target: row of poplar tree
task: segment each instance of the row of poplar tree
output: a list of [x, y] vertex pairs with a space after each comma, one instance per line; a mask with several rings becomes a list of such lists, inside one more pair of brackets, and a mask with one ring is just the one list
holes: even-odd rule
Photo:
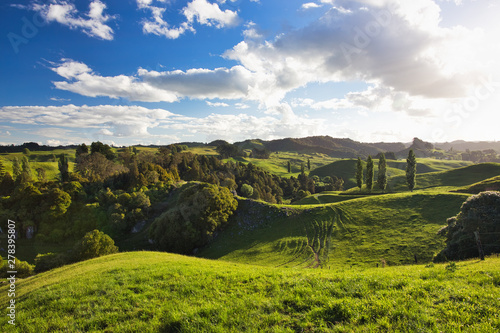
[[[406, 178], [409, 190], [411, 191], [415, 188], [416, 182], [416, 157], [413, 150], [409, 150], [406, 169]], [[376, 185], [382, 191], [386, 190], [387, 184], [387, 162], [383, 152], [380, 156], [378, 166], [378, 171]], [[371, 191], [374, 185], [374, 163], [372, 157], [368, 156], [366, 163], [366, 175], [365, 184], [367, 189]], [[361, 191], [363, 184], [363, 161], [358, 157], [357, 161], [355, 178], [358, 187]]]

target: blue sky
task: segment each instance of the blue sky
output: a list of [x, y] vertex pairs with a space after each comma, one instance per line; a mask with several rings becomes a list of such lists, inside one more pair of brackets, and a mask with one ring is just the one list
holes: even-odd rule
[[216, 139], [236, 141], [254, 138], [269, 139], [323, 135], [346, 137], [365, 142], [409, 141], [414, 137], [435, 142], [457, 140], [499, 140], [500, 64], [500, 25], [497, 19], [500, 7], [494, 0], [318, 0], [314, 1], [254, 0], [84, 0], [16, 1], [6, 0], [0, 6], [0, 144], [17, 144], [28, 141], [52, 145], [99, 141], [120, 145], [143, 144], [164, 144], [187, 141], [209, 142]]

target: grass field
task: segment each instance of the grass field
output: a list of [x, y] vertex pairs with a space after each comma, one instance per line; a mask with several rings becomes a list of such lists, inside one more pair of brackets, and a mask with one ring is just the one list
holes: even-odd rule
[[414, 262], [414, 255], [421, 262], [429, 262], [444, 246], [443, 239], [435, 234], [446, 223], [446, 219], [457, 214], [462, 204], [469, 195], [448, 193], [420, 192], [382, 195], [354, 199], [326, 205], [305, 205], [281, 207], [247, 201], [240, 202], [238, 212], [231, 226], [226, 230], [209, 246], [201, 251], [199, 255], [204, 257], [260, 265], [294, 267], [312, 267], [320, 263], [324, 268], [348, 267], [354, 265], [366, 267], [373, 267], [380, 263], [382, 259], [391, 264], [406, 264]]
[[0, 286], [0, 302], [3, 313], [0, 322], [0, 330], [4, 332], [274, 332], [496, 332], [500, 329], [500, 259], [488, 257], [486, 261], [469, 261], [451, 265], [412, 266], [328, 271], [322, 270], [301, 270], [261, 267], [187, 257], [157, 252], [131, 252], [102, 257], [53, 270], [16, 282], [16, 326], [8, 325], [6, 313], [8, 285]]

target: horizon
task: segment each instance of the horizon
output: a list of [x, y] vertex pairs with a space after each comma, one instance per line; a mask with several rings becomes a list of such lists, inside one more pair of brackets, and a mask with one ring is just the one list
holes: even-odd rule
[[393, 142], [411, 143], [414, 137], [433, 143], [447, 143], [461, 140], [469, 142], [498, 142], [500, 138], [497, 128], [500, 118], [496, 110], [500, 102], [500, 46], [495, 42], [500, 34], [500, 25], [494, 16], [500, 5], [492, 0], [425, 0], [421, 1], [371, 0], [264, 1], [254, 0], [191, 0], [187, 1], [137, 0], [19, 1], [8, 0], [0, 4], [1, 33], [0, 50], [0, 92], [0, 145], [20, 145], [28, 141], [51, 146], [64, 146], [98, 141], [115, 146], [158, 145], [187, 142], [207, 143], [218, 139], [239, 143], [251, 137], [268, 140], [329, 135], [334, 138], [348, 138], [362, 143]]

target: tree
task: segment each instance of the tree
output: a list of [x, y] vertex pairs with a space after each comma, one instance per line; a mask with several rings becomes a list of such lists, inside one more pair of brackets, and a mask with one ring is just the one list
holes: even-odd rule
[[114, 160], [115, 156], [115, 155], [112, 149], [109, 145], [105, 144], [102, 143], [98, 141], [99, 142], [93, 142], [91, 145], [91, 154], [99, 153], [103, 155], [109, 160]]
[[416, 165], [417, 165], [416, 161], [416, 157], [412, 149], [409, 152], [407, 160], [406, 175], [407, 183], [410, 190], [411, 192], [415, 188], [416, 182]]
[[75, 247], [75, 257], [76, 261], [85, 260], [105, 255], [116, 253], [118, 252], [118, 247], [114, 243], [113, 239], [101, 231], [95, 229], [95, 230], [88, 232]]
[[363, 167], [361, 159], [358, 157], [356, 168], [356, 174], [355, 176], [357, 185], [360, 189], [361, 190], [363, 182]]
[[287, 165], [288, 173], [291, 173], [291, 162], [289, 161], [288, 160]]
[[21, 183], [25, 183], [33, 180], [33, 174], [31, 168], [30, 163], [27, 157], [25, 156], [23, 156], [22, 160], [22, 164], [21, 179]]
[[253, 188], [252, 186], [247, 184], [243, 184], [241, 187], [240, 191], [243, 196], [249, 198], [253, 195]]
[[190, 183], [181, 188], [176, 204], [172, 208], [161, 215], [154, 221], [149, 231], [150, 236], [153, 240], [156, 246], [161, 250], [185, 254], [190, 253], [196, 248], [206, 245], [212, 238], [215, 232], [226, 223], [229, 217], [236, 210], [238, 203], [231, 193], [227, 188], [205, 183]]
[[88, 154], [89, 153], [89, 149], [87, 145], [85, 143], [81, 143], [83, 144], [77, 146], [75, 156], [76, 154], [76, 158], [77, 157], [84, 154]]
[[59, 157], [58, 167], [60, 172], [62, 182], [66, 182], [69, 181], [69, 167], [68, 158], [63, 154], [62, 153]]
[[371, 156], [368, 156], [367, 161], [367, 165], [366, 186], [370, 192], [373, 186], [374, 170], [374, 165]]
[[447, 219], [447, 225], [440, 230], [438, 234], [446, 237], [446, 247], [436, 256], [435, 261], [456, 260], [461, 260], [480, 256], [481, 251], [486, 255], [500, 252], [500, 239], [498, 236], [500, 232], [500, 192], [490, 191], [486, 191], [470, 197], [463, 203], [458, 215]]
[[387, 165], [385, 155], [384, 153], [381, 153], [379, 158], [378, 169], [378, 177], [377, 182], [379, 189], [384, 190], [386, 189], [387, 183], [387, 169], [386, 171]]
[[18, 158], [16, 156], [13, 160], [13, 167], [12, 165], [13, 171], [13, 177], [16, 181], [20, 175], [21, 175], [22, 171], [20, 163]]
[[47, 181], [46, 180], [46, 173], [45, 169], [41, 168], [38, 168], [36, 169], [38, 181], [43, 182]]
[[311, 169], [311, 165], [309, 157], [307, 161], [307, 165], [309, 172]]

